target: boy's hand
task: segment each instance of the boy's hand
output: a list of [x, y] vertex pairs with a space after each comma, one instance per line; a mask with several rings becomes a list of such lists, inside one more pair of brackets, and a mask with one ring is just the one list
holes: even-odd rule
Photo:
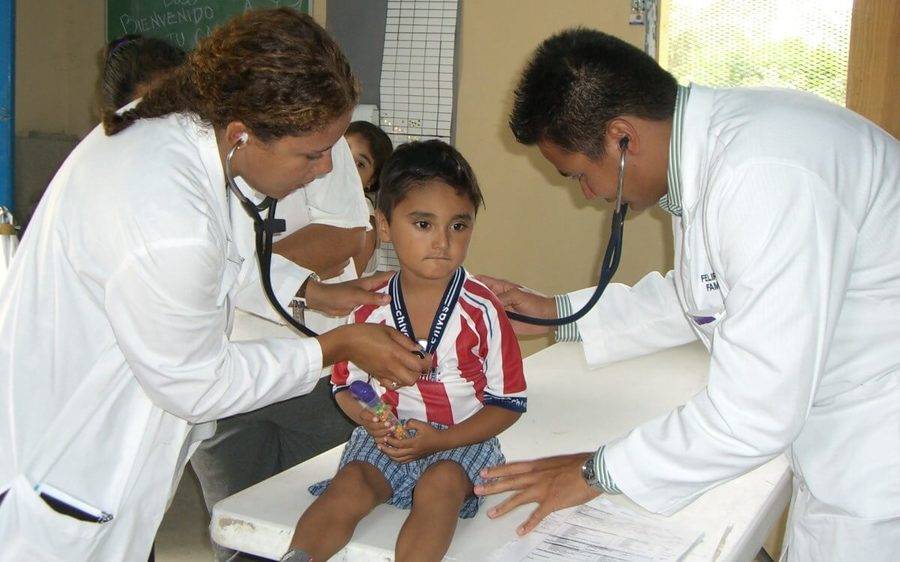
[[390, 423], [379, 419], [371, 410], [364, 408], [360, 412], [357, 421], [373, 438], [377, 444], [385, 443], [385, 438], [391, 434]]
[[435, 428], [429, 424], [412, 418], [405, 425], [406, 429], [415, 431], [414, 436], [404, 439], [397, 439], [388, 435], [383, 442], [379, 442], [378, 448], [396, 462], [405, 463], [421, 458], [446, 448], [443, 444], [442, 431]]

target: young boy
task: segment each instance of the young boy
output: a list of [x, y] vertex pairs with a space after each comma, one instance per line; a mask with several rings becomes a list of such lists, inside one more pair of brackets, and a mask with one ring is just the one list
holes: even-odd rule
[[[332, 378], [336, 400], [345, 413], [359, 425], [344, 450], [336, 476], [331, 481], [313, 485], [309, 491], [320, 496], [300, 518], [292, 542], [292, 550], [282, 560], [326, 560], [340, 550], [350, 539], [358, 522], [376, 506], [385, 502], [411, 511], [397, 538], [395, 560], [440, 560], [449, 548], [458, 517], [473, 518], [482, 500], [472, 494], [482, 468], [505, 462], [496, 436], [515, 422], [526, 408], [525, 385], [519, 346], [502, 306], [490, 291], [461, 267], [471, 238], [476, 213], [483, 200], [471, 167], [454, 148], [440, 141], [409, 142], [397, 149], [382, 170], [376, 217], [380, 238], [393, 242], [402, 268], [382, 289], [393, 297], [390, 305], [361, 307], [350, 316], [353, 322], [387, 323], [418, 342], [433, 358], [433, 368], [411, 387], [385, 389], [351, 363], [335, 364]], [[414, 436], [399, 440], [390, 435], [388, 426], [355, 401], [346, 387], [354, 380], [368, 381]]]

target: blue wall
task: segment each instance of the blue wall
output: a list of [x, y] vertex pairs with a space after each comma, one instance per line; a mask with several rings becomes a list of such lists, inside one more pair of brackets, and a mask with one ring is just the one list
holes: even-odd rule
[[14, 165], [13, 161], [14, 135], [14, 90], [15, 0], [0, 0], [0, 205], [12, 209], [14, 200], [13, 185]]

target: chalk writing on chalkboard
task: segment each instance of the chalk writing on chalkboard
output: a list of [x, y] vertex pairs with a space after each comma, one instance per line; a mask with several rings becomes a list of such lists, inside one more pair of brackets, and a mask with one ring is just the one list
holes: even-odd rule
[[124, 34], [135, 33], [164, 39], [184, 49], [192, 49], [200, 39], [210, 34], [213, 28], [248, 10], [263, 8], [288, 7], [310, 14], [310, 0], [107, 0], [107, 39], [111, 40]]

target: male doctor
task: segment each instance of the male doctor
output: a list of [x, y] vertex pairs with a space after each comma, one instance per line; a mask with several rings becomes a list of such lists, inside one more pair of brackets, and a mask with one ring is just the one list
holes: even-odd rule
[[[601, 493], [624, 494], [647, 510], [670, 515], [707, 491], [786, 452], [793, 466], [794, 490], [784, 553], [787, 560], [900, 560], [900, 205], [900, 142], [862, 117], [807, 94], [777, 90], [715, 90], [698, 86], [682, 87], [649, 56], [620, 40], [593, 30], [575, 29], [551, 37], [538, 48], [519, 82], [510, 123], [518, 142], [536, 147], [564, 176], [577, 179], [586, 198], [614, 199], [621, 141], [627, 137], [624, 201], [635, 211], [658, 204], [672, 216], [675, 245], [675, 269], [664, 276], [652, 272], [632, 287], [612, 284], [588, 316], [557, 331], [558, 339], [582, 340], [589, 365], [601, 365], [700, 339], [711, 351], [708, 386], [676, 411], [646, 423], [591, 452], [508, 464], [485, 472], [499, 481], [475, 488], [478, 494], [519, 491], [488, 513], [495, 518], [526, 502], [538, 502], [538, 507], [518, 531], [525, 534], [550, 512], [587, 501]], [[558, 317], [581, 307], [593, 289], [553, 298], [539, 296], [507, 281], [487, 280], [509, 308], [532, 315]]]

